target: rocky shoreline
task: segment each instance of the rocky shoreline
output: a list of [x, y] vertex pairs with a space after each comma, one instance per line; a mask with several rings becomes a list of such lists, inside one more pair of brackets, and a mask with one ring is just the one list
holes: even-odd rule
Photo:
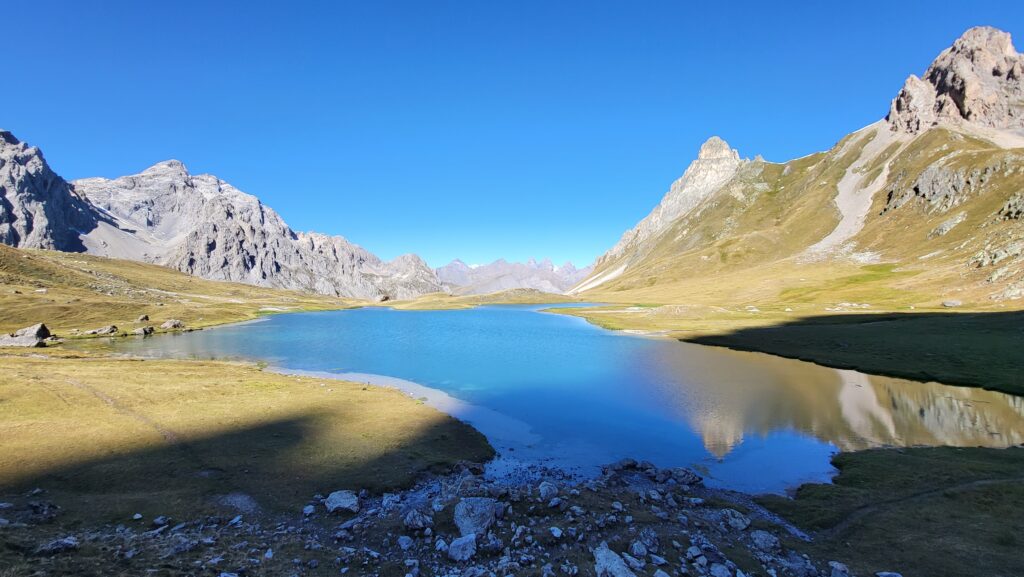
[[625, 460], [605, 468], [596, 479], [575, 479], [560, 471], [536, 468], [531, 471], [532, 481], [514, 485], [488, 478], [479, 464], [464, 464], [446, 475], [432, 477], [405, 491], [375, 495], [353, 488], [315, 496], [289, 514], [264, 513], [251, 495], [233, 494], [217, 498], [223, 515], [189, 519], [133, 517], [113, 526], [62, 527], [60, 503], [50, 503], [41, 488], [0, 505], [0, 539], [20, 557], [23, 574], [138, 575], [214, 575], [220, 577], [252, 575], [336, 575], [484, 577], [509, 575], [628, 577], [641, 575], [735, 577], [749, 576], [844, 577], [852, 574], [841, 562], [811, 558], [800, 549], [811, 538], [753, 502], [747, 495], [705, 487], [700, 476], [686, 468], [660, 469], [648, 463]]

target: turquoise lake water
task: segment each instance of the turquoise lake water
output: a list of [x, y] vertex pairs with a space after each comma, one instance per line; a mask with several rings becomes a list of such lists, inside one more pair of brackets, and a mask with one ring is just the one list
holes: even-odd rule
[[988, 391], [872, 376], [764, 355], [605, 331], [577, 318], [541, 312], [539, 306], [494, 306], [454, 311], [403, 311], [381, 308], [277, 315], [253, 322], [182, 334], [111, 341], [117, 351], [151, 356], [262, 359], [277, 368], [398, 386], [479, 428], [502, 455], [495, 468], [529, 463], [563, 467], [585, 474], [623, 457], [649, 460], [660, 466], [691, 466], [705, 474], [710, 485], [752, 492], [782, 492], [806, 481], [827, 481], [835, 472], [828, 460], [837, 451], [872, 447], [925, 445], [1004, 446], [1024, 442], [1024, 405], [1018, 397]]

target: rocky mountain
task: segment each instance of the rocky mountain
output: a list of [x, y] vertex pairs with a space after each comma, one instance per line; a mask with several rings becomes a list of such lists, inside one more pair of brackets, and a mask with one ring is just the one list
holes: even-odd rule
[[969, 30], [938, 56], [922, 77], [910, 76], [892, 102], [886, 117], [845, 137], [830, 150], [782, 163], [743, 159], [717, 136], [703, 145], [697, 158], [654, 210], [597, 261], [593, 274], [570, 290], [612, 300], [688, 302], [698, 293], [718, 299], [738, 295], [749, 300], [807, 295], [810, 282], [831, 283], [841, 274], [871, 285], [860, 294], [894, 302], [912, 302], [956, 296], [981, 303], [1024, 297], [1024, 85], [1022, 79], [1023, 56], [1015, 51], [1008, 33], [982, 26]]
[[538, 262], [532, 258], [525, 263], [509, 263], [502, 258], [486, 265], [469, 265], [457, 259], [436, 270], [437, 277], [444, 283], [449, 286], [454, 294], [486, 294], [505, 290], [526, 288], [551, 293], [562, 294], [589, 274], [592, 267], [578, 269], [569, 261], [558, 267], [548, 259]]
[[90, 178], [68, 183], [51, 170], [39, 150], [20, 142], [8, 132], [1, 132], [0, 145], [0, 242], [18, 247], [46, 248], [156, 263], [208, 279], [242, 282], [255, 285], [300, 290], [345, 297], [403, 299], [444, 290], [433, 271], [416, 255], [405, 255], [388, 263], [342, 237], [293, 231], [276, 212], [258, 200], [212, 175], [191, 175], [182, 163], [174, 160], [161, 162], [140, 173], [114, 179]]
[[84, 249], [80, 238], [81, 232], [94, 230], [105, 218], [77, 194], [69, 184], [51, 170], [39, 150], [21, 142], [8, 131], [0, 130], [0, 244], [67, 251], [80, 251]]

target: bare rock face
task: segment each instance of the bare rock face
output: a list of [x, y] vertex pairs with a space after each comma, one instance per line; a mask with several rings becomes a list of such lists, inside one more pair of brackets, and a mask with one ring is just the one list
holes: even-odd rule
[[211, 175], [191, 175], [181, 162], [170, 160], [153, 166], [139, 174], [114, 179], [92, 178], [75, 181], [75, 188], [92, 202], [119, 220], [123, 228], [134, 230], [133, 238], [141, 247], [110, 241], [89, 251], [117, 258], [131, 258], [163, 264], [199, 277], [354, 298], [408, 298], [443, 290], [432, 270], [418, 257], [406, 255], [388, 263], [342, 237], [293, 231], [276, 212], [254, 197]]
[[893, 130], [915, 133], [944, 122], [958, 123], [965, 122], [995, 129], [1024, 129], [1024, 110], [1020, 105], [1024, 92], [1024, 56], [1016, 52], [1008, 33], [989, 27], [977, 27], [969, 30], [938, 56], [922, 78], [910, 76], [892, 104], [887, 119]]
[[140, 173], [115, 179], [89, 178], [69, 183], [50, 169], [39, 149], [20, 142], [9, 132], [0, 130], [0, 243], [22, 248], [52, 249], [162, 264], [206, 279], [230, 281], [354, 298], [410, 298], [444, 289], [432, 269], [416, 255], [405, 255], [389, 263], [341, 237], [293, 231], [277, 213], [260, 201], [212, 175], [192, 175], [179, 160], [161, 162]]
[[60, 250], [71, 252], [84, 250], [79, 234], [95, 229], [102, 217], [95, 209], [77, 195], [67, 182], [51, 170], [39, 149], [23, 143], [8, 131], [0, 130], [0, 243], [22, 248], [36, 248]]
[[615, 246], [597, 260], [596, 267], [616, 258], [667, 229], [672, 223], [695, 208], [706, 198], [721, 188], [734, 176], [745, 161], [741, 160], [737, 151], [733, 149], [721, 138], [713, 136], [701, 146], [697, 159], [691, 163], [681, 178], [674, 182], [658, 206], [632, 229], [626, 232]]

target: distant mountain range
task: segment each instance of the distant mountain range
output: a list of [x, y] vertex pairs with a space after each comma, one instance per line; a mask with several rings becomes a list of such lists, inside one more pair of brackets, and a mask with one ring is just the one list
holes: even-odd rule
[[887, 117], [847, 136], [828, 151], [781, 163], [744, 159], [721, 138], [710, 138], [681, 178], [675, 182], [657, 207], [596, 261], [593, 273], [572, 288], [570, 293], [633, 302], [688, 302], [698, 290], [719, 301], [729, 294], [744, 294], [751, 300], [788, 290], [787, 298], [800, 299], [810, 273], [826, 282], [838, 268], [879, 264], [857, 283], [887, 276], [886, 294], [969, 298], [986, 303], [1024, 297], [1024, 57], [1014, 49], [1008, 33], [981, 26], [968, 31], [936, 59], [921, 78], [911, 75], [891, 104]]
[[452, 289], [454, 294], [486, 294], [510, 289], [525, 288], [540, 290], [544, 292], [561, 294], [590, 274], [591, 267], [578, 269], [569, 261], [560, 266], [556, 266], [548, 259], [538, 262], [532, 259], [525, 263], [510, 263], [501, 259], [485, 265], [469, 265], [458, 259], [436, 270], [438, 278]]

